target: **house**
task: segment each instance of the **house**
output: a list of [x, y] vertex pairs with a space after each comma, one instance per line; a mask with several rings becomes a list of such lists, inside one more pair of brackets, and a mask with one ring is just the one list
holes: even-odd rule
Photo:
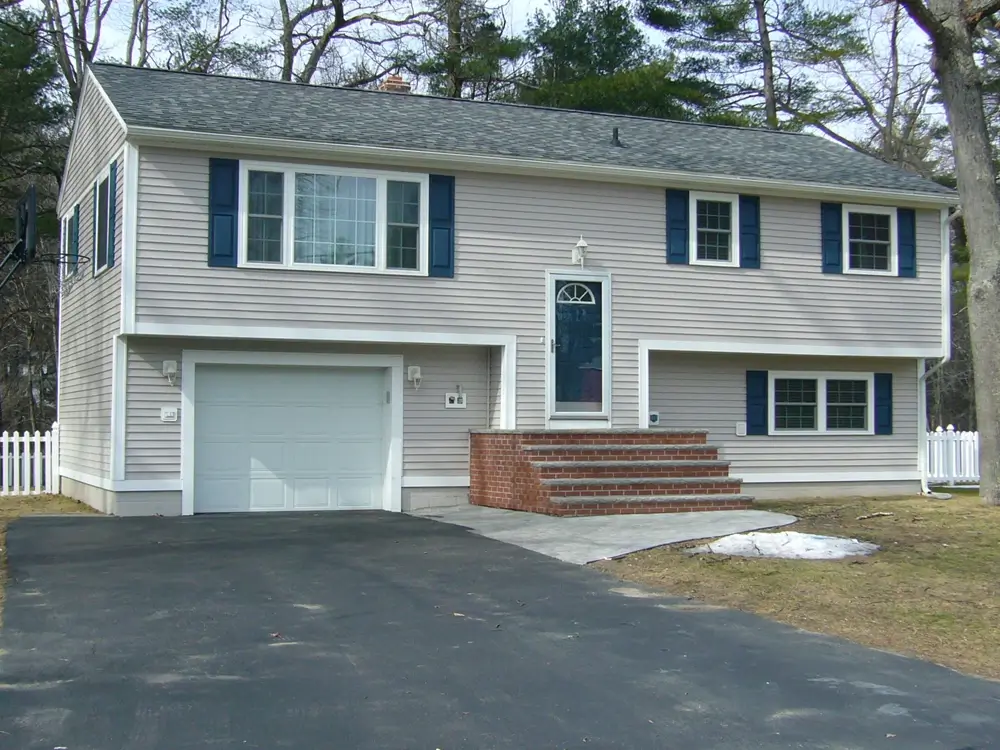
[[59, 203], [63, 240], [58, 409], [62, 492], [110, 513], [135, 514], [351, 508], [407, 509], [468, 502], [562, 513], [745, 507], [752, 497], [915, 492], [920, 487], [925, 416], [923, 371], [949, 351], [948, 189], [811, 135], [93, 64], [86, 75]]

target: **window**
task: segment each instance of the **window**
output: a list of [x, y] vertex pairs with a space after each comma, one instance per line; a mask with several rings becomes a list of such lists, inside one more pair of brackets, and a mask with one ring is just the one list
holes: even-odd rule
[[74, 216], [80, 210], [78, 205], [74, 211], [64, 216], [60, 223], [60, 262], [63, 268], [63, 276], [72, 276], [76, 274], [78, 266], [78, 247], [73, 234], [76, 230]]
[[817, 430], [817, 383], [816, 379], [786, 378], [776, 378], [774, 386], [775, 430]]
[[869, 388], [867, 380], [838, 380], [828, 379], [826, 383], [827, 395], [826, 402], [827, 430], [866, 430], [868, 425], [867, 413]]
[[738, 195], [703, 193], [690, 193], [690, 219], [691, 233], [690, 263], [697, 264], [739, 266], [738, 230], [739, 222]]
[[795, 433], [843, 433], [870, 434], [874, 432], [873, 411], [871, 407], [874, 389], [874, 375], [866, 373], [793, 373], [769, 372], [771, 397], [770, 434]]
[[850, 273], [859, 273], [896, 275], [898, 266], [897, 229], [896, 209], [885, 207], [861, 206], [844, 206], [844, 271]]
[[251, 262], [274, 263], [282, 263], [283, 185], [284, 175], [279, 172], [250, 171], [248, 177], [248, 193], [247, 261]]
[[387, 267], [391, 269], [405, 269], [416, 270], [418, 265], [420, 217], [420, 184], [411, 182], [387, 181]]
[[241, 262], [249, 265], [270, 264], [314, 270], [427, 273], [427, 211], [428, 179], [426, 175], [387, 174], [323, 168], [243, 163], [242, 185], [243, 205]]
[[95, 233], [94, 254], [94, 270], [95, 274], [108, 267], [109, 263], [109, 249], [113, 244], [113, 238], [109, 236], [110, 221], [109, 214], [110, 192], [110, 176], [107, 176], [97, 184], [94, 220]]

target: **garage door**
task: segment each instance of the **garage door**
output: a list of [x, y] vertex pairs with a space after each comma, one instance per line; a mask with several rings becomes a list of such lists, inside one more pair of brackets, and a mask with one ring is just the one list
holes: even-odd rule
[[386, 379], [384, 369], [197, 365], [195, 380], [194, 512], [220, 512], [382, 508], [383, 482], [386, 462], [385, 405]]

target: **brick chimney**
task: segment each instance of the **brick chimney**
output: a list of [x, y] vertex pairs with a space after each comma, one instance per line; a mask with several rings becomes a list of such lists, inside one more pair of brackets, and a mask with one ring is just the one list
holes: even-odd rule
[[398, 74], [390, 74], [383, 82], [380, 86], [380, 90], [395, 93], [411, 93], [411, 85]]

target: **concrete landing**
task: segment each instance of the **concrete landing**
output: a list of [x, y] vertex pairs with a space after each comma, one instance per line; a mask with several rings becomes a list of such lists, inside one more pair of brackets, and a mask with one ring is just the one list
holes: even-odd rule
[[793, 516], [764, 511], [752, 510], [602, 516], [562, 518], [526, 512], [504, 510], [468, 505], [450, 508], [431, 508], [414, 512], [414, 515], [464, 527], [486, 537], [519, 546], [563, 561], [582, 565], [598, 560], [617, 557], [657, 546], [787, 525], [797, 520]]

